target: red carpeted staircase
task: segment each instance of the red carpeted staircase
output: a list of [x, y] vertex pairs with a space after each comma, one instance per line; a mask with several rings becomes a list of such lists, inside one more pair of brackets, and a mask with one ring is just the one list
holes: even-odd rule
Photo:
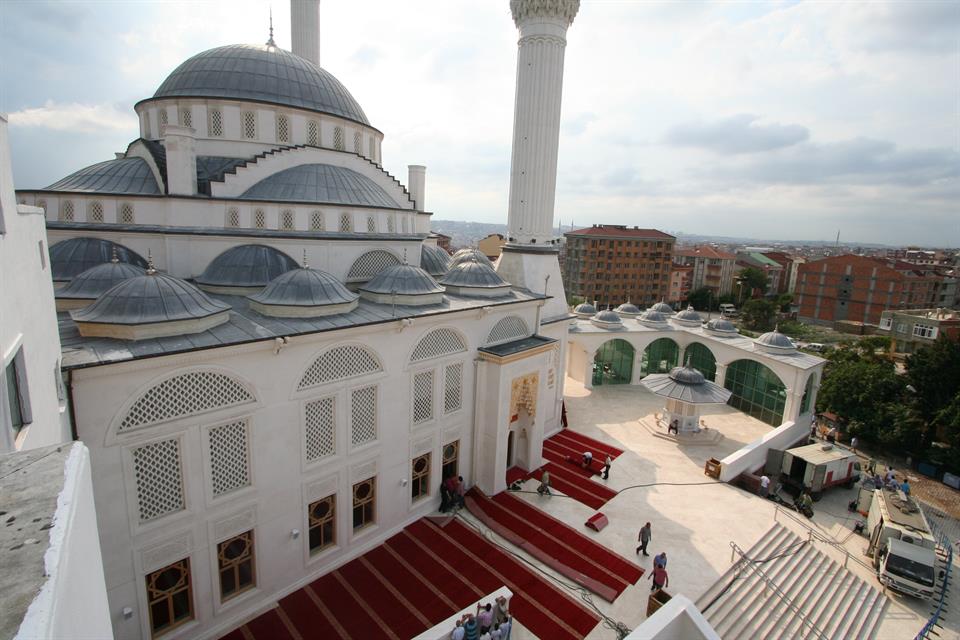
[[491, 498], [475, 487], [467, 494], [467, 505], [471, 512], [497, 533], [568, 578], [589, 589], [611, 603], [631, 584], [635, 584], [643, 574], [642, 569], [560, 521], [507, 492], [503, 492]]
[[600, 620], [596, 615], [523, 562], [488, 541], [457, 519], [441, 527], [424, 518], [414, 523], [379, 546], [282, 599], [274, 608], [224, 636], [230, 640], [266, 640], [294, 638], [410, 638], [437, 624], [466, 606], [505, 585], [512, 590], [511, 613], [538, 638], [579, 639], [588, 634]]
[[578, 473], [576, 468], [566, 464], [561, 465], [549, 462], [543, 467], [535, 472], [530, 476], [538, 480], [541, 478], [543, 469], [549, 471], [553, 488], [574, 499], [594, 509], [599, 509], [611, 499], [617, 495], [615, 491]]
[[561, 445], [573, 450], [573, 454], [580, 457], [584, 451], [591, 451], [595, 458], [603, 459], [607, 454], [614, 459], [623, 453], [623, 450], [617, 448], [569, 429], [564, 429], [551, 436], [546, 442], [548, 441], [554, 444]]

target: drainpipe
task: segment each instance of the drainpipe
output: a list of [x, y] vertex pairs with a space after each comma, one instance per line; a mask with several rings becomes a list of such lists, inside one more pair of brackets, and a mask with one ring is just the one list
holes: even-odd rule
[[73, 386], [73, 373], [71, 369], [67, 373], [67, 396], [69, 405], [68, 406], [68, 415], [70, 423], [71, 436], [73, 441], [78, 441], [79, 439], [76, 423], [76, 417], [74, 405]]

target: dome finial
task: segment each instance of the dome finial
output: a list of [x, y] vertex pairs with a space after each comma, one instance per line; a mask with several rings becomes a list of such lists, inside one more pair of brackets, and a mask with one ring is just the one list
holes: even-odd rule
[[119, 259], [116, 245], [115, 244], [112, 248], [112, 253], [111, 262], [114, 263], [119, 263]]
[[309, 268], [307, 257], [307, 250], [308, 249], [304, 248], [303, 253], [303, 260], [302, 267], [305, 269]]
[[272, 5], [269, 10], [269, 38], [267, 42], [266, 41], [266, 46], [270, 48], [275, 48], [276, 46], [273, 35], [272, 9]]
[[408, 264], [407, 254], [407, 250], [405, 247], [403, 255], [403, 264], [406, 265]]
[[147, 261], [148, 267], [146, 271], [146, 275], [156, 275], [157, 271], [152, 260], [152, 250], [148, 249], [148, 254]]

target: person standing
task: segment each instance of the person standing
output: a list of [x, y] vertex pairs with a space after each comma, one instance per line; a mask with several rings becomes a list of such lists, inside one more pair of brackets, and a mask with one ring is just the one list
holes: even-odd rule
[[602, 473], [602, 477], [604, 480], [608, 479], [609, 473], [612, 463], [612, 459], [609, 454], [605, 457], [605, 462]]
[[654, 557], [654, 565], [661, 567], [665, 569], [667, 564], [667, 552], [662, 552]]
[[655, 565], [648, 579], [652, 579], [652, 584], [651, 591], [657, 591], [669, 585], [668, 579], [668, 575], [665, 568], [658, 565]]
[[550, 488], [551, 488], [551, 484], [550, 475], [548, 471], [544, 470], [541, 477], [539, 485], [537, 489], [537, 493], [542, 496], [543, 494], [548, 496], [552, 495]]
[[858, 452], [857, 451], [858, 443], [858, 438], [855, 436], [851, 438], [850, 443], [851, 448], [854, 453]]
[[450, 640], [465, 640], [465, 630], [463, 626], [463, 620], [461, 619], [456, 621], [456, 625], [450, 636]]
[[760, 495], [765, 498], [768, 497], [769, 492], [770, 478], [766, 475], [762, 475], [760, 479]]
[[650, 556], [647, 552], [647, 546], [652, 537], [651, 522], [647, 522], [640, 530], [638, 536], [638, 540], [640, 543], [636, 550], [636, 554], [640, 554], [641, 550], [644, 556]]
[[506, 620], [500, 624], [501, 640], [510, 640], [510, 634], [512, 626], [512, 618], [508, 616]]

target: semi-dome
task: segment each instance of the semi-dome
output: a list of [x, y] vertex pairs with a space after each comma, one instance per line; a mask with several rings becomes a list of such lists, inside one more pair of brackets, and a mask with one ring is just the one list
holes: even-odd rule
[[420, 266], [432, 276], [436, 277], [445, 275], [449, 269], [450, 255], [443, 249], [438, 246], [423, 244], [421, 248]]
[[510, 286], [491, 266], [472, 260], [466, 260], [452, 267], [440, 281], [448, 293], [476, 297], [496, 297], [505, 295], [510, 292]]
[[656, 311], [666, 316], [673, 316], [675, 313], [674, 309], [668, 304], [663, 301], [655, 304], [649, 309], [655, 311]]
[[608, 329], [617, 329], [622, 327], [622, 319], [617, 313], [608, 309], [597, 312], [591, 319], [592, 324], [601, 328]]
[[266, 245], [250, 244], [232, 247], [216, 257], [196, 280], [201, 289], [209, 292], [233, 295], [247, 295], [258, 292], [278, 276], [291, 270], [299, 268], [298, 264], [287, 254]]
[[369, 122], [361, 107], [340, 81], [327, 71], [292, 53], [277, 47], [254, 45], [227, 45], [198, 53], [181, 64], [167, 77], [154, 94], [153, 99], [178, 97], [211, 98], [260, 102], [305, 109], [342, 117], [369, 126]]
[[721, 318], [708, 321], [705, 328], [706, 331], [711, 334], [720, 337], [732, 337], [738, 335], [738, 331], [735, 325], [728, 320]]
[[111, 194], [157, 195], [162, 193], [150, 167], [144, 159], [135, 157], [110, 160], [92, 165], [79, 170], [46, 187], [45, 190]]
[[637, 306], [633, 304], [629, 301], [628, 301], [618, 306], [615, 310], [619, 315], [627, 317], [636, 317], [641, 314], [641, 310]]
[[359, 296], [349, 290], [333, 276], [325, 272], [304, 266], [284, 273], [270, 282], [263, 291], [249, 296], [251, 308], [265, 315], [277, 317], [319, 317], [349, 312], [357, 307]]
[[765, 333], [754, 340], [754, 344], [762, 350], [770, 353], [789, 354], [796, 353], [796, 346], [789, 337], [780, 333], [776, 327], [773, 331]]
[[489, 258], [476, 248], [463, 248], [454, 253], [450, 261], [450, 268], [453, 268], [462, 262], [472, 260], [480, 262], [492, 267], [493, 265]]
[[57, 310], [61, 311], [80, 308], [88, 305], [114, 286], [131, 278], [144, 275], [145, 271], [142, 267], [122, 262], [116, 256], [109, 262], [96, 265], [74, 277], [68, 285], [55, 292]]
[[148, 263], [142, 256], [126, 247], [104, 239], [88, 237], [76, 237], [56, 243], [50, 249], [50, 256], [52, 277], [55, 282], [65, 282], [96, 265], [110, 262], [115, 254], [119, 261], [139, 266], [145, 269]]
[[280, 201], [314, 202], [394, 208], [399, 208], [399, 204], [371, 179], [357, 172], [347, 168], [318, 163], [295, 166], [275, 173], [254, 184], [241, 195], [241, 199]]
[[651, 307], [636, 319], [638, 322], [645, 326], [656, 329], [668, 329], [667, 316]]
[[417, 306], [439, 304], [442, 300], [445, 289], [436, 282], [427, 272], [420, 268], [409, 264], [400, 264], [385, 268], [370, 280], [359, 288], [360, 293], [363, 298], [372, 302], [384, 304], [395, 304], [411, 306]]
[[156, 272], [151, 266], [144, 275], [128, 279], [111, 288], [90, 305], [70, 313], [83, 337], [107, 337], [134, 340], [198, 333], [228, 321], [231, 307], [226, 303], [210, 298], [195, 286], [183, 280]]
[[596, 307], [592, 304], [588, 302], [583, 302], [575, 307], [573, 311], [578, 316], [582, 318], [590, 318], [594, 316], [597, 312]]
[[695, 311], [692, 306], [688, 306], [686, 309], [676, 314], [672, 319], [675, 323], [685, 326], [689, 326], [696, 327], [701, 325], [703, 320], [699, 313]]

